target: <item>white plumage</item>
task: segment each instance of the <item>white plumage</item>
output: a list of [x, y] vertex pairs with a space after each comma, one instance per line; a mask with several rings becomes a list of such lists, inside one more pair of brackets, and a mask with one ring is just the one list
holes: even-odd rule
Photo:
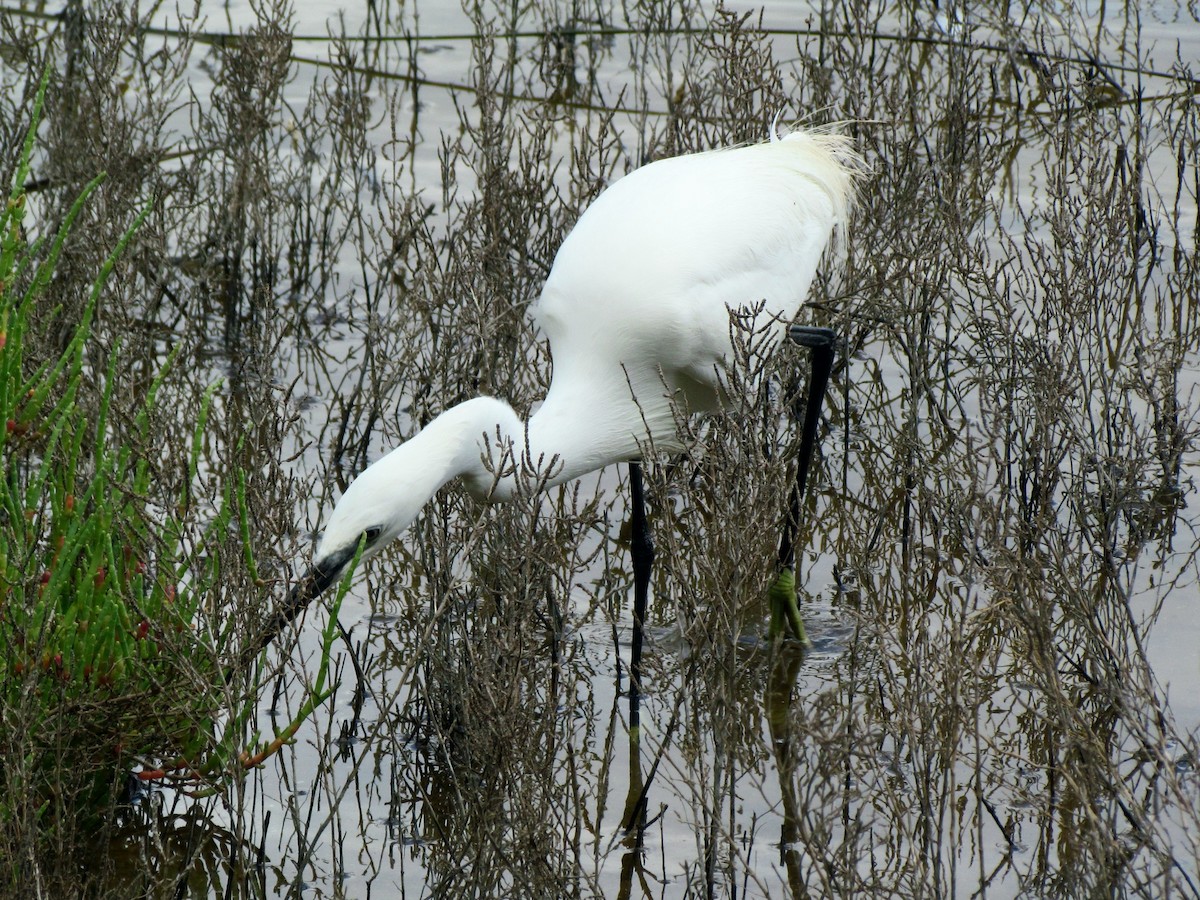
[[502, 458], [496, 435], [512, 447], [513, 458], [556, 463], [549, 483], [560, 483], [614, 462], [639, 458], [639, 443], [651, 439], [659, 448], [677, 443], [670, 394], [682, 391], [693, 410], [712, 406], [718, 389], [717, 372], [730, 349], [730, 310], [764, 305], [762, 314], [789, 321], [804, 301], [824, 250], [848, 216], [856, 160], [844, 137], [796, 133], [766, 143], [656, 161], [615, 182], [586, 210], [560, 248], [533, 314], [551, 346], [554, 369], [548, 396], [526, 425], [506, 402], [485, 396], [449, 408], [419, 433], [363, 471], [336, 504], [313, 561], [327, 585], [351, 559], [363, 534], [368, 538], [364, 556], [372, 555], [405, 530], [440, 486], [459, 476], [474, 494], [503, 500], [516, 489], [516, 477], [493, 475]]

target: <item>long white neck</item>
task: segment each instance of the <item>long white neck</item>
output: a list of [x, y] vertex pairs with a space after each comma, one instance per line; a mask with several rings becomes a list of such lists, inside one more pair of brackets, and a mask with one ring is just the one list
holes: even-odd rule
[[362, 472], [346, 490], [329, 519], [316, 557], [320, 559], [354, 546], [363, 533], [376, 535], [367, 552], [368, 556], [405, 530], [439, 488], [458, 476], [475, 496], [498, 501], [511, 498], [524, 484], [538, 489], [562, 483], [613, 462], [639, 458], [642, 452], [638, 442], [648, 433], [664, 443], [674, 436], [673, 420], [660, 386], [647, 391], [648, 403], [634, 404], [627, 385], [619, 385], [603, 397], [594, 389], [584, 392], [552, 387], [541, 407], [525, 424], [508, 404], [490, 397], [479, 397], [454, 406], [434, 419], [422, 430]]
[[[527, 422], [523, 422], [507, 404], [492, 398], [477, 398], [450, 409], [408, 443], [415, 443], [438, 425], [436, 441], [453, 432], [458, 445], [446, 445], [441, 454], [454, 457], [442, 483], [458, 475], [474, 496], [496, 500], [510, 499], [523, 484], [534, 488], [558, 485], [614, 462], [632, 460], [642, 456], [638, 441], [647, 435], [639, 411], [630, 399], [601, 398], [593, 394], [575, 397], [572, 392], [553, 389]], [[443, 429], [440, 424], [447, 419], [454, 423]]]
[[421, 506], [443, 485], [457, 476], [463, 476], [473, 493], [484, 494], [502, 471], [503, 448], [511, 445], [518, 447], [523, 440], [524, 424], [508, 404], [490, 397], [478, 397], [454, 406], [437, 416], [424, 428], [376, 463], [371, 468], [385, 466], [390, 470], [392, 483], [404, 484], [406, 492]]
[[488, 458], [499, 461], [504, 457], [500, 450], [525, 430], [510, 406], [492, 398], [476, 398], [451, 408], [430, 422], [425, 428], [360, 473], [344, 492], [328, 521], [315, 558], [320, 560], [344, 553], [364, 534], [375, 535], [366, 552], [369, 556], [405, 530], [438, 489], [456, 476], [465, 476], [474, 491], [485, 494], [494, 479], [482, 462], [484, 447], [490, 447]]

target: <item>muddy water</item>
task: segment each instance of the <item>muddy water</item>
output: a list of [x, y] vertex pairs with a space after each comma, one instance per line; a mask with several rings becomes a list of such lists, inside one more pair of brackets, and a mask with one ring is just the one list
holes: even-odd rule
[[[695, 480], [671, 473], [654, 476], [660, 555], [647, 689], [636, 734], [624, 693], [630, 629], [623, 473], [611, 469], [522, 509], [479, 511], [455, 493], [436, 501], [408, 539], [357, 582], [339, 611], [364, 673], [357, 679], [339, 642], [340, 684], [330, 703], [227, 804], [204, 809], [214, 826], [263, 856], [261, 873], [213, 865], [213, 889], [313, 896], [781, 896], [804, 885], [814, 894], [1014, 894], [1117, 884], [1135, 894], [1167, 879], [1180, 891], [1198, 882], [1194, 733], [1200, 726], [1200, 641], [1194, 512], [1184, 506], [1166, 538], [1137, 537], [1127, 520], [1092, 529], [1082, 501], [1100, 496], [1105, 459], [1097, 462], [1079, 421], [1054, 433], [1081, 499], [1064, 484], [1037, 582], [1063, 581], [1040, 608], [1025, 576], [1000, 577], [998, 557], [1021, 541], [988, 537], [989, 521], [1044, 514], [1018, 503], [1006, 513], [1003, 484], [1027, 501], [1044, 447], [1011, 423], [1009, 453], [988, 454], [1003, 417], [991, 385], [969, 370], [1015, 372], [1016, 388], [995, 378], [1014, 409], [1034, 406], [1025, 357], [989, 358], [989, 346], [1023, 347], [1022, 332], [1070, 347], [1070, 322], [981, 330], [1005, 308], [985, 286], [1044, 263], [998, 233], [1048, 240], [1054, 227], [1026, 214], [1059, 188], [1044, 157], [1066, 135], [1047, 72], [1030, 63], [1015, 125], [996, 123], [1011, 111], [979, 103], [1013, 147], [1008, 176], [960, 202], [984, 204], [979, 245], [935, 248], [936, 257], [992, 252], [997, 258], [947, 274], [934, 301], [966, 296], [978, 315], [934, 305], [910, 321], [900, 304], [919, 300], [923, 247], [892, 269], [868, 247], [852, 248], [840, 322], [854, 336], [827, 434], [825, 480], [802, 568], [806, 617], [815, 645], [809, 656], [771, 656], [754, 615], [704, 618], [723, 596], [740, 597], [724, 562], [722, 537], [697, 526]], [[419, 319], [406, 292], [365, 288], [381, 274], [362, 260], [385, 250], [382, 232], [343, 245], [327, 293], [276, 349], [275, 378], [303, 386], [302, 418], [285, 453], [312, 494], [297, 498], [300, 547], [328, 512], [327, 494], [357, 466], [335, 460], [328, 420], [345, 416], [363, 432], [359, 463], [376, 458], [442, 404], [378, 362], [379, 385], [397, 385], [371, 423], [345, 401], [368, 357], [368, 344]], [[296, 35], [407, 33], [413, 42], [357, 44], [360, 65], [418, 75], [418, 84], [368, 80], [367, 152], [343, 178], [347, 190], [430, 197], [432, 229], [450, 229], [440, 151], [463, 132], [477, 62], [462, 35], [476, 27], [456, 3], [406, 6], [382, 29], [366, 12], [310, 3], [296, 10]], [[604, 130], [622, 149], [611, 176], [638, 162], [662, 122], [672, 93], [686, 80], [662, 51], [618, 35], [587, 49], [588, 75], [625, 108]], [[1103, 599], [1114, 582], [1145, 646], [1145, 667], [1127, 675], [1147, 692], [1114, 698], [1101, 664], [1064, 638], [1045, 668], [1025, 664], [1044, 649], [1037, 613]], [[1141, 35], [1147, 69], [1200, 62], [1200, 25], [1165, 4], [1145, 13]], [[930, 18], [920, 33], [1011, 47], [989, 55], [976, 89], [988, 94], [1027, 26]], [[1195, 188], [1174, 200], [1171, 142], [1150, 151], [1146, 164], [1176, 230], [1162, 241], [1194, 250]], [[1042, 49], [1077, 55], [1100, 9], [1043, 11]], [[820, 39], [779, 34], [769, 41], [788, 85], [822, 76]], [[863, 190], [899, 205], [912, 187], [868, 152], [876, 171]], [[297, 108], [330, 77], [328, 68], [300, 61], [286, 96]], [[255, 25], [253, 8], [229, 3], [210, 15], [209, 29], [237, 31]], [[306, 621], [291, 679], [312, 671], [322, 614]], [[940, 178], [941, 135], [909, 147], [925, 181]], [[1176, 371], [1183, 422], [1196, 400], [1196, 345]], [[764, 26], [808, 29], [817, 11], [769, 8]], [[1163, 104], [1149, 131], [1185, 128], [1187, 99]], [[259, 726], [268, 734], [286, 720], [288, 681], [278, 701], [263, 700]], [[1115, 539], [1130, 563], [1107, 579], [1088, 579]], [[1111, 820], [1112, 844], [1070, 838], [1080, 821]], [[738, 459], [739, 447], [726, 443], [692, 460], [696, 472]], [[945, 337], [940, 369], [918, 370], [918, 345]], [[550, 140], [564, 159], [584, 144], [566, 121]], [[1172, 478], [1189, 498], [1197, 459], [1189, 447]], [[900, 32], [925, 13], [887, 12], [872, 27]], [[330, 59], [331, 43], [295, 42], [297, 59]], [[465, 197], [482, 192], [478, 173], [464, 168], [453, 188]], [[953, 467], [946, 432], [979, 445]], [[629, 61], [642, 53], [644, 70], [662, 66], [662, 78], [634, 79]], [[1152, 405], [1133, 389], [1129, 417], [1153, 416]], [[1094, 635], [1064, 611], [1056, 633]], [[1131, 34], [1116, 28], [1098, 46], [1115, 54]], [[1099, 628], [1121, 649], [1132, 640], [1110, 622]], [[1031, 317], [1049, 303], [1044, 284], [1023, 311]], [[911, 285], [904, 301], [879, 287], [887, 279]], [[527, 66], [531, 37], [505, 49]], [[1146, 94], [1166, 94], [1178, 84], [1147, 78]], [[1090, 77], [1085, 67], [1055, 73], [1064, 82]], [[859, 132], [868, 150], [885, 143], [867, 128]], [[544, 374], [545, 353], [519, 343]], [[295, 140], [290, 153], [331, 153]], [[1147, 776], [1142, 758], [1172, 769]], [[206, 76], [197, 61], [194, 82], [202, 98]], [[536, 375], [517, 398], [536, 397]], [[950, 53], [932, 69], [963, 64]], [[892, 91], [883, 81], [854, 91]], [[1014, 550], [1014, 573], [1029, 561]], [[365, 218], [388, 215], [382, 201]], [[480, 385], [505, 396], [506, 383]]]

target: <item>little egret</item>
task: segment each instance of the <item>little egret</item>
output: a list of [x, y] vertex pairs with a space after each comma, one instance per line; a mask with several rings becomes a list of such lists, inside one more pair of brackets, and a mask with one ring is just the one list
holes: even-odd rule
[[[519, 485], [511, 460], [552, 466], [542, 484], [556, 485], [615, 462], [630, 462], [634, 530], [635, 616], [643, 613], [653, 551], [645, 519], [639, 461], [643, 447], [670, 448], [679, 446], [673, 399], [681, 394], [691, 410], [713, 409], [721, 394], [720, 371], [731, 351], [730, 312], [746, 311], [782, 322], [790, 321], [803, 303], [827, 244], [846, 225], [857, 161], [846, 137], [797, 132], [759, 144], [670, 158], [648, 164], [615, 182], [588, 207], [560, 247], [533, 314], [549, 341], [553, 362], [552, 382], [543, 403], [525, 423], [505, 401], [481, 396], [447, 409], [413, 437], [365, 469], [347, 488], [330, 516], [308, 572], [268, 624], [262, 646], [342, 574], [362, 542], [365, 561], [403, 533], [438, 489], [458, 477], [475, 496], [494, 501], [511, 497]], [[814, 365], [789, 524], [780, 549], [781, 574], [772, 590], [773, 622], [786, 621], [804, 639], [795, 597], [791, 546], [824, 392], [833, 358], [833, 332], [793, 325], [790, 337], [814, 350]]]

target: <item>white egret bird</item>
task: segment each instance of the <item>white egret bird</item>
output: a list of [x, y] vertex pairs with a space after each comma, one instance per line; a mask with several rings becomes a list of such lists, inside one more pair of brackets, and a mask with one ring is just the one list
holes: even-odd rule
[[[688, 155], [650, 163], [613, 183], [585, 211], [559, 249], [533, 314], [549, 341], [553, 362], [552, 382], [543, 403], [526, 423], [502, 400], [482, 396], [457, 404], [358, 475], [336, 504], [314, 554], [312, 568], [268, 626], [264, 647], [307, 603], [337, 580], [364, 540], [363, 559], [369, 558], [405, 531], [438, 489], [458, 477], [472, 493], [491, 500], [509, 498], [518, 486], [516, 474], [503, 471], [504, 459], [556, 461], [545, 484], [556, 485], [615, 462], [631, 462], [634, 573], [643, 602], [653, 552], [645, 522], [638, 461], [643, 446], [678, 447], [672, 395], [683, 394], [691, 411], [713, 407], [720, 393], [719, 373], [731, 350], [730, 311], [758, 309], [760, 315], [789, 322], [803, 303], [825, 249], [847, 220], [857, 159], [843, 136], [797, 132], [760, 144]], [[792, 499], [793, 529], [833, 352], [829, 330], [792, 327], [792, 339], [816, 349], [797, 488]], [[791, 595], [787, 618], [800, 628], [791, 573], [791, 540], [785, 536], [780, 560], [788, 578], [775, 587]]]

